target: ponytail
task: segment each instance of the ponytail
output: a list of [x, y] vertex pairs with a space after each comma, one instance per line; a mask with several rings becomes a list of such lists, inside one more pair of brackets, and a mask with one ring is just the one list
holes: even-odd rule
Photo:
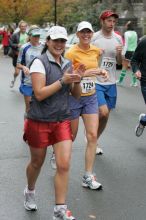
[[[46, 43], [45, 44], [41, 54], [43, 54], [47, 51], [48, 47]], [[50, 40], [50, 36], [49, 35], [46, 39], [48, 42]]]
[[46, 43], [41, 53], [42, 54], [43, 54], [47, 51], [48, 47]]

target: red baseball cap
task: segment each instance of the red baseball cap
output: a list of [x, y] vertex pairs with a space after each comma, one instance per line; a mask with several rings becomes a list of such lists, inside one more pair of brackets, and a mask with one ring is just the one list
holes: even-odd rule
[[110, 10], [106, 10], [104, 11], [100, 14], [99, 19], [102, 19], [103, 20], [111, 16], [114, 16], [115, 18], [119, 18], [118, 14], [117, 14], [114, 12]]

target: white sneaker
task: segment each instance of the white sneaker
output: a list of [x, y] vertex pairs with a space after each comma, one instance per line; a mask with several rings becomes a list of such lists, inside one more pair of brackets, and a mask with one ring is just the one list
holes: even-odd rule
[[135, 130], [135, 134], [137, 137], [141, 136], [143, 132], [146, 125], [146, 114], [143, 113], [139, 115], [139, 123], [136, 127]]
[[15, 78], [14, 80], [12, 80], [10, 84], [10, 88], [13, 88], [16, 80]]
[[97, 190], [101, 190], [102, 189], [102, 185], [98, 182], [97, 183], [96, 175], [95, 174], [91, 174], [89, 175], [84, 175], [82, 179], [82, 186], [90, 189]]
[[102, 155], [103, 154], [103, 150], [102, 149], [99, 145], [100, 144], [97, 144], [96, 151], [96, 155]]
[[98, 144], [96, 150], [96, 155], [102, 155], [103, 154], [103, 150], [99, 147], [98, 148]]
[[14, 86], [14, 80], [12, 80], [10, 84], [10, 88], [13, 88]]
[[37, 210], [37, 206], [35, 202], [35, 192], [29, 193], [31, 192], [27, 192], [27, 186], [24, 190], [24, 198], [25, 196], [24, 205], [25, 209], [29, 211], [36, 211]]
[[116, 82], [117, 86], [123, 86], [123, 82], [120, 82], [118, 79]]
[[61, 208], [60, 210], [56, 211], [54, 210], [53, 220], [76, 220], [74, 216], [73, 218], [71, 211], [67, 209]]
[[138, 87], [138, 85], [136, 81], [135, 83], [131, 83], [130, 86], [133, 87]]
[[[97, 143], [96, 154], [97, 155], [102, 155], [103, 153], [103, 151], [98, 145]], [[84, 139], [87, 144], [87, 139], [85, 134]]]
[[56, 163], [55, 155], [53, 151], [50, 161], [50, 162], [52, 169], [56, 169], [57, 168]]

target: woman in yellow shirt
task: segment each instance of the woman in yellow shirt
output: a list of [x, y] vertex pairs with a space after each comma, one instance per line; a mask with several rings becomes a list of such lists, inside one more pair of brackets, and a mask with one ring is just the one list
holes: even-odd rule
[[96, 180], [96, 176], [93, 173], [93, 168], [95, 157], [96, 148], [97, 140], [97, 131], [99, 122], [98, 113], [98, 106], [96, 94], [95, 89], [95, 82], [97, 75], [101, 75], [104, 81], [108, 76], [107, 72], [98, 68], [98, 63], [100, 58], [101, 50], [93, 45], [90, 44], [93, 33], [94, 32], [91, 24], [87, 21], [83, 21], [79, 23], [76, 34], [79, 39], [79, 43], [73, 46], [66, 52], [65, 57], [72, 61], [74, 69], [76, 69], [80, 64], [84, 64], [86, 71], [85, 71], [81, 81], [81, 85], [82, 91], [81, 98], [78, 100], [71, 96], [70, 97], [70, 106], [72, 117], [71, 123], [72, 127], [73, 139], [75, 139], [77, 134], [79, 123], [79, 117], [82, 116], [85, 128], [87, 141], [87, 146], [85, 156], [85, 173], [82, 179], [82, 186], [87, 187], [91, 189], [98, 189], [98, 190], [102, 189], [102, 185]]

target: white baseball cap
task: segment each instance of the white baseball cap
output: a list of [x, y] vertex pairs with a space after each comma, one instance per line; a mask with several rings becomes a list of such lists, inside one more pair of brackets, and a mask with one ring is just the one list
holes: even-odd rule
[[88, 29], [92, 31], [93, 32], [94, 32], [93, 28], [91, 24], [92, 23], [90, 23], [86, 21], [83, 21], [79, 23], [77, 28], [77, 32], [78, 32], [84, 29]]
[[59, 39], [63, 39], [68, 40], [67, 33], [66, 29], [64, 27], [60, 26], [54, 26], [50, 28], [47, 34], [48, 37], [49, 35], [52, 40]]

